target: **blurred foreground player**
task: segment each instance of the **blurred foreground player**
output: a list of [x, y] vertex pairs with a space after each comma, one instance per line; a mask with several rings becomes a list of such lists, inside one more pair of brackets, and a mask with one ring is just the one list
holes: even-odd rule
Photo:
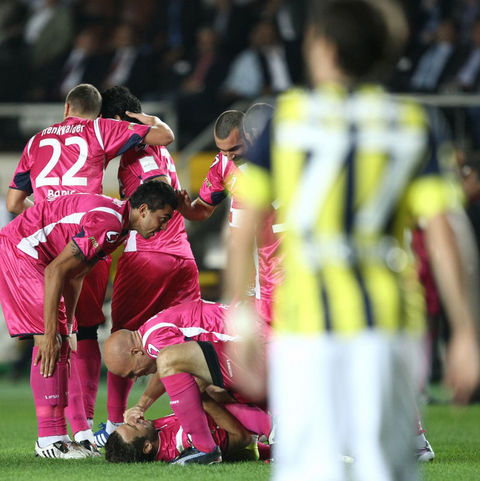
[[[477, 333], [466, 295], [458, 247], [446, 214], [459, 209], [458, 182], [442, 169], [451, 159], [443, 157], [430, 132], [426, 112], [413, 102], [397, 101], [388, 96], [378, 83], [367, 83], [389, 69], [406, 37], [406, 23], [399, 6], [389, 1], [341, 0], [312, 2], [304, 52], [314, 90], [292, 90], [279, 97], [272, 122], [249, 155], [250, 164], [238, 187], [238, 196], [247, 209], [241, 229], [237, 229], [229, 261], [228, 290], [243, 293], [250, 274], [245, 270], [253, 242], [253, 227], [274, 199], [279, 201], [278, 218], [286, 227], [283, 243], [285, 278], [274, 295], [274, 332], [270, 353], [271, 379], [270, 402], [278, 420], [274, 472], [275, 481], [348, 479], [337, 453], [345, 452], [354, 457], [352, 478], [358, 481], [416, 480], [414, 399], [418, 388], [421, 344], [425, 324], [424, 300], [405, 241], [405, 230], [421, 222], [425, 225], [427, 243], [452, 328], [447, 379], [458, 400], [465, 403], [479, 380], [479, 359]], [[258, 343], [251, 315], [234, 310], [232, 320], [239, 333], [250, 338], [243, 346], [249, 354]]]
[[97, 194], [74, 194], [40, 202], [29, 208], [0, 231], [0, 301], [10, 335], [18, 338], [34, 337], [31, 372], [31, 382], [38, 423], [38, 439], [35, 446], [36, 456], [56, 458], [77, 458], [91, 455], [84, 448], [69, 440], [64, 412], [68, 402], [68, 381], [69, 337], [76, 329], [74, 313], [85, 275], [94, 267], [98, 260], [110, 254], [122, 243], [130, 230], [134, 229], [147, 238], [166, 227], [177, 204], [176, 193], [166, 183], [152, 182], [141, 186], [129, 200], [124, 202]]

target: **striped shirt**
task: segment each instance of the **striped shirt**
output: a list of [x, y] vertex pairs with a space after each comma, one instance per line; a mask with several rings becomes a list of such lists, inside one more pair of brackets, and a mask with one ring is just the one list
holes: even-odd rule
[[275, 294], [275, 325], [278, 332], [305, 334], [324, 331], [334, 331], [349, 335], [368, 328], [379, 328], [391, 331], [403, 329], [420, 332], [424, 325], [424, 301], [405, 237], [408, 228], [447, 210], [461, 208], [461, 190], [454, 174], [452, 150], [437, 140], [429, 130], [427, 113], [415, 102], [394, 100], [379, 87], [363, 86], [352, 92], [337, 85], [328, 85], [311, 92], [293, 89], [280, 97], [273, 120], [248, 156], [251, 163], [238, 189], [242, 203], [264, 208], [275, 199], [279, 202], [278, 220], [285, 228], [283, 243], [285, 279]]

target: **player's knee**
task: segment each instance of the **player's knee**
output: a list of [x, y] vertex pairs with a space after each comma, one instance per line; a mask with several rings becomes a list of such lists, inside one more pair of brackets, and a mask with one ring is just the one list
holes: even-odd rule
[[160, 377], [164, 377], [172, 375], [178, 373], [178, 356], [176, 351], [175, 346], [170, 346], [161, 350], [158, 355], [157, 360], [157, 371]]

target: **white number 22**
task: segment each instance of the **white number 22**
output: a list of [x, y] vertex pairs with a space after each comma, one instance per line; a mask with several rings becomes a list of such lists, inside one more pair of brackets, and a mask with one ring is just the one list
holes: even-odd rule
[[79, 155], [76, 161], [63, 175], [60, 183], [60, 178], [55, 176], [47, 177], [54, 168], [60, 159], [62, 146], [61, 142], [56, 139], [44, 139], [39, 142], [39, 147], [50, 146], [53, 150], [51, 158], [37, 177], [36, 182], [36, 187], [52, 185], [76, 185], [87, 186], [87, 177], [74, 177], [86, 162], [88, 154], [88, 144], [83, 138], [76, 136], [66, 138], [65, 145], [68, 146], [74, 144], [79, 146]]

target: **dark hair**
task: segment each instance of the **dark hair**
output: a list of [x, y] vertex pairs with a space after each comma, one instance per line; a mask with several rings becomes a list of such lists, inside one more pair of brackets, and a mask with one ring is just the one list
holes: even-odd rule
[[102, 92], [102, 100], [101, 113], [103, 118], [115, 118], [116, 114], [122, 120], [139, 123], [136, 119], [135, 119], [126, 115], [124, 111], [129, 111], [135, 113], [141, 113], [142, 109], [140, 101], [126, 86], [114, 86]]
[[264, 103], [255, 103], [249, 108], [245, 114], [243, 122], [243, 128], [245, 133], [253, 137], [255, 140], [263, 130], [268, 121], [272, 118], [273, 114], [273, 108], [270, 104]]
[[[337, 61], [340, 68], [345, 74], [358, 80], [377, 76], [381, 73], [395, 61], [392, 57], [398, 55], [400, 48], [392, 37], [396, 33], [391, 20], [387, 20], [384, 8], [374, 4], [372, 0], [314, 0], [312, 4], [308, 22], [315, 35], [323, 37], [333, 43], [337, 51]], [[404, 43], [399, 37], [398, 42]], [[397, 22], [403, 22], [400, 17]], [[399, 18], [402, 13], [400, 9]]]
[[97, 88], [90, 84], [79, 84], [68, 92], [65, 102], [70, 104], [72, 110], [78, 114], [87, 115], [95, 119], [99, 114], [101, 109], [102, 99], [100, 93]]
[[173, 209], [177, 209], [178, 201], [175, 191], [168, 183], [159, 181], [151, 180], [153, 181], [146, 182], [140, 185], [132, 195], [129, 200], [132, 208], [138, 208], [140, 205], [145, 203], [152, 212], [165, 207], [165, 205], [170, 205]]
[[123, 462], [127, 463], [138, 462], [150, 462], [154, 460], [156, 454], [154, 450], [149, 453], [143, 453], [144, 445], [147, 438], [144, 436], [135, 438], [132, 442], [128, 443], [115, 431], [110, 434], [105, 445], [105, 457], [108, 462], [117, 463]]
[[214, 133], [216, 137], [222, 140], [227, 138], [236, 127], [242, 133], [242, 123], [244, 116], [243, 112], [236, 110], [228, 110], [219, 115], [215, 123], [214, 129]]

